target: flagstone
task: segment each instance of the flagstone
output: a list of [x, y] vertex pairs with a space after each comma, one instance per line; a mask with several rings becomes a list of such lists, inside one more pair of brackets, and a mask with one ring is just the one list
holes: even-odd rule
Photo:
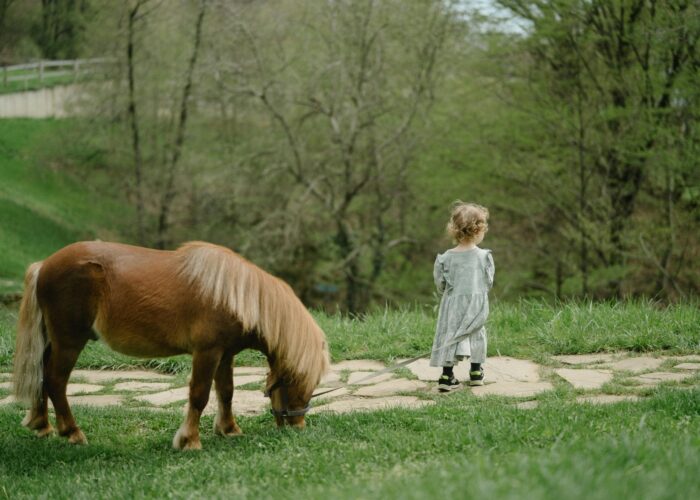
[[700, 363], [683, 363], [676, 365], [673, 367], [674, 369], [693, 370], [700, 370]]
[[592, 354], [561, 355], [552, 356], [552, 358], [564, 364], [572, 365], [591, 364], [611, 361], [617, 357], [615, 354], [607, 353], [596, 353]]
[[531, 397], [554, 388], [550, 382], [501, 382], [489, 384], [483, 386], [471, 387], [471, 390], [474, 395], [480, 397], [490, 395], [508, 396], [517, 397]]
[[[270, 402], [269, 398], [265, 397], [262, 391], [243, 390], [239, 389], [234, 391], [232, 406], [233, 413], [236, 415], [247, 415], [245, 416], [259, 415], [265, 413], [270, 406]], [[215, 415], [218, 410], [218, 401], [212, 395], [203, 413], [205, 415]], [[186, 403], [183, 408], [186, 410], [188, 404]]]
[[671, 356], [673, 359], [678, 360], [689, 362], [700, 362], [700, 355], [684, 355], [682, 356]]
[[241, 375], [233, 377], [234, 387], [237, 387], [251, 383], [256, 383], [265, 380], [265, 376], [257, 375]]
[[353, 393], [357, 396], [369, 396], [373, 397], [388, 396], [396, 394], [400, 392], [412, 392], [424, 389], [428, 386], [424, 382], [402, 378], [387, 381], [372, 385], [363, 387]]
[[581, 396], [575, 399], [579, 403], [587, 403], [596, 405], [605, 404], [609, 404], [626, 401], [637, 401], [640, 399], [638, 396], [630, 395], [595, 395], [593, 396]]
[[233, 372], [234, 376], [239, 375], [266, 375], [269, 369], [264, 367], [251, 367], [241, 366], [239, 367], [234, 367]]
[[66, 394], [69, 396], [80, 394], [88, 394], [101, 391], [104, 387], [102, 385], [90, 384], [72, 383], [67, 385]]
[[[313, 402], [314, 401], [323, 401], [333, 399], [350, 394], [350, 391], [346, 388], [340, 388], [334, 391], [314, 398]], [[333, 389], [330, 387], [318, 387], [315, 391], [315, 393], [321, 393], [327, 390]]]
[[334, 371], [350, 370], [355, 371], [379, 371], [385, 368], [384, 364], [380, 362], [372, 360], [347, 360], [331, 365], [331, 370]]
[[142, 392], [155, 391], [161, 391], [168, 388], [171, 384], [164, 382], [150, 382], [132, 381], [127, 382], [122, 382], [115, 385], [113, 390], [117, 391]]
[[121, 405], [123, 402], [123, 396], [117, 395], [86, 395], [84, 396], [74, 396], [69, 399], [69, 404], [75, 406], [85, 406], [100, 407]]
[[12, 382], [8, 381], [9, 382], [4, 382], [0, 383], [0, 389], [4, 389], [9, 390], [12, 388]]
[[692, 373], [683, 373], [661, 372], [654, 372], [637, 376], [629, 379], [644, 384], [656, 384], [664, 382], [668, 382], [681, 381], [695, 375]]
[[341, 378], [341, 374], [339, 372], [335, 371], [329, 371], [321, 380], [321, 384], [334, 384], [340, 382]]
[[579, 389], [599, 389], [606, 383], [612, 380], [613, 376], [612, 372], [608, 370], [582, 369], [573, 369], [564, 368], [560, 369], [556, 369], [555, 373], [564, 379], [576, 388]]
[[156, 406], [164, 406], [176, 402], [189, 399], [189, 387], [185, 386], [151, 394], [137, 396], [133, 399], [150, 403]]
[[[540, 380], [539, 371], [540, 366], [529, 360], [525, 360], [504, 356], [488, 358], [484, 366], [485, 375], [487, 380], [493, 382], [537, 382]], [[430, 367], [428, 359], [420, 359], [406, 366], [419, 380], [428, 381], [437, 381], [441, 373], [441, 367]], [[454, 368], [455, 376], [460, 380], [469, 380], [470, 362], [462, 362]]]
[[120, 380], [170, 380], [174, 378], [173, 376], [151, 371], [135, 370], [74, 370], [71, 374], [71, 378], [81, 378], [90, 383], [102, 383]]
[[348, 385], [366, 385], [373, 384], [387, 380], [391, 379], [394, 376], [390, 373], [385, 373], [364, 381], [362, 379], [369, 376], [374, 372], [359, 371], [350, 373], [348, 380]]
[[11, 403], [15, 403], [16, 401], [15, 397], [12, 395], [0, 400], [0, 406], [11, 404]]
[[664, 362], [664, 358], [640, 357], [629, 357], [604, 366], [617, 371], [629, 371], [635, 373], [640, 373], [648, 370], [652, 370], [656, 369]]
[[356, 398], [338, 400], [323, 406], [312, 408], [312, 412], [323, 412], [346, 413], [358, 411], [373, 411], [399, 407], [404, 408], [420, 408], [424, 406], [435, 404], [433, 400], [422, 400], [413, 396], [393, 396], [391, 397], [366, 399]]

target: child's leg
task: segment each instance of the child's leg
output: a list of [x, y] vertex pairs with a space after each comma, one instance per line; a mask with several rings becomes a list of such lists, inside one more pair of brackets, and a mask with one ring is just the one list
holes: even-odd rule
[[486, 331], [483, 327], [468, 337], [470, 340], [471, 356], [472, 370], [474, 370], [474, 365], [476, 364], [480, 365], [486, 361], [487, 343]]

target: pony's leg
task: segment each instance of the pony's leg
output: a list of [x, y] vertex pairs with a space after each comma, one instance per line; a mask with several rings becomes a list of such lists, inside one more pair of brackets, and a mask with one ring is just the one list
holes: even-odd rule
[[190, 381], [189, 404], [185, 420], [173, 438], [173, 447], [177, 449], [202, 449], [199, 434], [199, 424], [201, 415], [208, 401], [214, 375], [222, 355], [221, 350], [214, 349], [205, 351], [195, 351], [193, 355], [192, 376]]
[[86, 437], [77, 425], [71, 411], [66, 395], [66, 388], [70, 374], [86, 341], [78, 341], [71, 344], [58, 344], [54, 341], [51, 348], [45, 377], [45, 387], [52, 402], [56, 413], [56, 422], [59, 435], [66, 437], [71, 444], [87, 444]]
[[[28, 412], [22, 423], [25, 427], [35, 431], [38, 437], [47, 437], [53, 433], [53, 428], [49, 422], [48, 411], [48, 394], [46, 386], [46, 382], [43, 383], [42, 394], [40, 399], [33, 402], [32, 407]], [[47, 363], [50, 355], [51, 345], [49, 344], [46, 348], [43, 358], [43, 363], [44, 381], [47, 381]]]
[[214, 425], [214, 430], [216, 434], [224, 436], [233, 436], [243, 434], [239, 426], [238, 426], [232, 413], [231, 404], [234, 390], [232, 368], [233, 355], [228, 353], [222, 357], [215, 375], [215, 381], [218, 403], [218, 410]]

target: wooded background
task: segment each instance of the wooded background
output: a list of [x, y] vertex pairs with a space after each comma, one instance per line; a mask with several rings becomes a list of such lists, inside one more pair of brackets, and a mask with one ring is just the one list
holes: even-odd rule
[[289, 282], [308, 305], [359, 313], [374, 304], [426, 301], [433, 295], [431, 270], [435, 254], [451, 245], [444, 233], [451, 201], [476, 201], [491, 210], [490, 231], [482, 245], [493, 250], [497, 268], [496, 296], [502, 300], [523, 297], [613, 299], [645, 296], [664, 302], [695, 298], [700, 291], [700, 177], [697, 117], [700, 101], [700, 4], [689, 0], [499, 0], [491, 3], [437, 0], [0, 0], [0, 63], [11, 64], [41, 58], [106, 58], [101, 72], [81, 84], [89, 102], [41, 152], [45, 166], [80, 179], [85, 188], [125, 202], [123, 228], [108, 228], [123, 241], [169, 249], [186, 240], [201, 239], [226, 245]]

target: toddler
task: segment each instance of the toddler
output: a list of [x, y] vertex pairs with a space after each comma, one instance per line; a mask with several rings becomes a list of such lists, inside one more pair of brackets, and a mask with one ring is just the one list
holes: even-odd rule
[[[437, 289], [442, 294], [430, 365], [443, 367], [443, 372], [438, 381], [438, 387], [441, 392], [447, 392], [461, 386], [453, 373], [453, 367], [461, 360], [469, 358], [471, 363], [470, 376], [470, 386], [484, 385], [484, 373], [482, 366], [486, 359], [487, 341], [484, 325], [489, 313], [488, 293], [493, 283], [495, 269], [490, 250], [478, 248], [487, 231], [489, 213], [486, 208], [476, 204], [457, 201], [454, 205], [447, 229], [457, 246], [437, 256], [434, 266], [434, 278]], [[445, 348], [436, 349], [447, 344]]]

